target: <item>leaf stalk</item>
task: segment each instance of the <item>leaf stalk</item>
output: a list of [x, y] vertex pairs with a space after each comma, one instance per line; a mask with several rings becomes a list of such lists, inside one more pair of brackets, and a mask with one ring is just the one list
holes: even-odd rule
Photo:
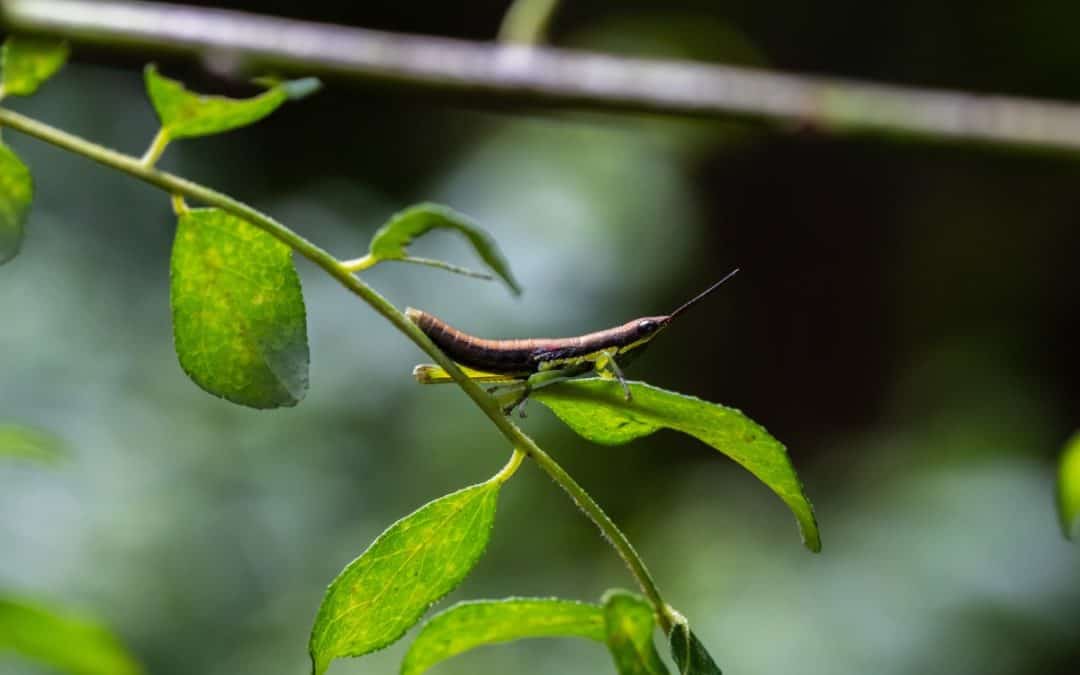
[[144, 154], [140, 159], [140, 163], [147, 168], [153, 167], [162, 155], [171, 139], [166, 129], [162, 127], [155, 136]]

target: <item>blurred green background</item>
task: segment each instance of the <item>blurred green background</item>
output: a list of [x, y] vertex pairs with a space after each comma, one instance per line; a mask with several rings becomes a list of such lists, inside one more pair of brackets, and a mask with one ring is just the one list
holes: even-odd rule
[[[1053, 511], [1053, 459], [1079, 422], [1080, 157], [770, 131], [736, 125], [498, 107], [329, 81], [325, 91], [241, 132], [172, 145], [160, 165], [245, 199], [345, 258], [361, 254], [374, 230], [394, 211], [417, 200], [442, 201], [477, 218], [500, 241], [527, 293], [515, 300], [502, 287], [415, 267], [381, 265], [368, 279], [397, 304], [423, 308], [470, 332], [495, 338], [576, 334], [670, 309], [736, 265], [744, 272], [707, 306], [667, 332], [631, 369], [630, 376], [742, 409], [786, 443], [818, 509], [825, 550], [807, 554], [784, 505], [746, 472], [694, 440], [666, 432], [617, 449], [588, 445], [535, 405], [524, 425], [603, 504], [634, 541], [672, 603], [687, 615], [727, 673], [1074, 673], [1080, 660], [1080, 549], [1063, 542]], [[428, 500], [490, 476], [509, 455], [502, 439], [456, 389], [416, 386], [408, 373], [422, 355], [361, 303], [301, 259], [313, 358], [310, 396], [296, 409], [257, 413], [210, 397], [186, 379], [172, 353], [167, 267], [173, 222], [167, 198], [155, 189], [9, 131], [3, 136], [34, 170], [38, 192], [23, 254], [0, 272], [0, 419], [50, 428], [67, 442], [73, 459], [55, 470], [8, 462], [0, 470], [0, 587], [72, 606], [105, 620], [156, 674], [305, 673], [307, 635], [325, 585], [387, 525]], [[683, 57], [980, 91], [1080, 99], [1080, 4], [1058, 0], [1034, 3], [609, 2], [569, 1], [553, 27], [554, 43], [626, 53]], [[542, 473], [527, 466], [503, 492], [492, 545], [474, 573], [449, 599], [552, 594], [589, 600], [632, 582], [595, 530]], [[157, 128], [139, 76], [146, 55], [76, 48], [74, 62], [34, 97], [11, 107], [116, 148], [139, 155]], [[490, 40], [508, 3], [236, 2], [228, 6], [369, 27]], [[536, 641], [480, 650], [439, 665], [433, 673], [609, 673], [607, 652], [591, 642]], [[163, 71], [202, 91], [250, 92], [197, 63], [160, 61]], [[395, 673], [408, 640], [369, 658], [335, 663], [330, 673]], [[471, 253], [452, 236], [431, 235], [414, 252], [473, 265]], [[44, 673], [0, 656], [0, 673]]]

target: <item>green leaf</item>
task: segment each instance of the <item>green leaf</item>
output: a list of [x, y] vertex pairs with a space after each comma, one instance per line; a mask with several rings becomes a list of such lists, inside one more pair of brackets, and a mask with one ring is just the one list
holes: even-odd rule
[[614, 590], [607, 593], [604, 599], [604, 614], [606, 629], [606, 641], [620, 675], [668, 675], [669, 672], [657, 653], [653, 639], [653, 632], [656, 624], [652, 607], [644, 598], [625, 591]]
[[0, 142], [0, 264], [7, 262], [16, 256], [20, 249], [23, 237], [24, 229], [33, 196], [33, 182], [29, 169], [10, 148]]
[[4, 93], [24, 96], [32, 94], [63, 65], [67, 58], [69, 50], [65, 42], [49, 39], [17, 36], [8, 38], [0, 49], [0, 67], [2, 74], [0, 81], [0, 91]]
[[183, 370], [202, 388], [213, 394], [254, 409], [296, 405], [304, 396], [308, 385], [309, 354], [304, 300], [289, 248], [258, 228], [217, 208], [187, 210], [179, 216], [171, 263], [171, 300], [176, 350]]
[[764, 482], [789, 506], [798, 521], [804, 544], [812, 551], [820, 551], [821, 542], [812, 506], [806, 496], [784, 446], [759, 425], [738, 410], [668, 391], [639, 382], [629, 382], [633, 401], [627, 402], [619, 385], [611, 380], [593, 378], [560, 383], [536, 390], [531, 396], [547, 406], [565, 423], [585, 438], [601, 444], [621, 444], [665, 428], [676, 430], [693, 436], [730, 457]]
[[401, 260], [408, 257], [407, 248], [413, 240], [434, 229], [449, 229], [458, 231], [465, 236], [486, 265], [508, 285], [514, 294], [520, 294], [521, 290], [510, 270], [509, 265], [493, 238], [466, 216], [447, 207], [430, 203], [422, 203], [406, 209], [394, 215], [374, 236], [370, 245], [369, 255], [377, 261], [390, 260]]
[[72, 675], [136, 675], [143, 671], [139, 665], [107, 630], [94, 622], [19, 599], [0, 596], [0, 653], [12, 652], [21, 657]]
[[219, 133], [249, 125], [269, 115], [287, 100], [301, 98], [311, 94], [319, 88], [318, 80], [311, 78], [284, 82], [262, 79], [260, 83], [269, 85], [269, 89], [262, 94], [248, 99], [231, 99], [226, 97], [201, 95], [188, 91], [182, 83], [160, 75], [151, 63], [144, 69], [144, 78], [148, 94], [166, 134], [173, 139], [195, 137]]
[[15, 424], [0, 424], [0, 457], [4, 456], [31, 460], [46, 463], [54, 463], [63, 457], [63, 444], [57, 437], [42, 431]]
[[552, 637], [578, 637], [601, 641], [605, 639], [604, 616], [600, 606], [552, 598], [509, 598], [501, 600], [489, 600], [462, 602], [432, 617], [424, 626], [411, 646], [403, 662], [400, 675], [419, 675], [437, 663], [477, 647], [527, 638]]
[[331, 584], [316, 617], [309, 644], [314, 672], [321, 675], [335, 658], [361, 656], [393, 643], [418, 621], [429, 606], [455, 588], [467, 575], [486, 548], [494, 518], [500, 481], [493, 479], [432, 501], [394, 524], [380, 535], [362, 555], [349, 564]]
[[1070, 539], [1074, 536], [1080, 516], [1080, 431], [1069, 440], [1060, 459], [1058, 482], [1058, 508], [1062, 529], [1065, 536]]
[[721, 675], [721, 671], [711, 656], [686, 623], [680, 622], [673, 627], [670, 636], [670, 643], [672, 655], [679, 669], [679, 675]]

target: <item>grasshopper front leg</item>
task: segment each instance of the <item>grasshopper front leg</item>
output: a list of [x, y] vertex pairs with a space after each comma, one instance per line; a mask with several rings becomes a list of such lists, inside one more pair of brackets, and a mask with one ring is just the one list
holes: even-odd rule
[[616, 360], [614, 354], [608, 351], [604, 351], [599, 354], [594, 362], [594, 369], [596, 373], [602, 377], [610, 379], [616, 379], [622, 387], [626, 402], [632, 401], [632, 395], [621, 369]]

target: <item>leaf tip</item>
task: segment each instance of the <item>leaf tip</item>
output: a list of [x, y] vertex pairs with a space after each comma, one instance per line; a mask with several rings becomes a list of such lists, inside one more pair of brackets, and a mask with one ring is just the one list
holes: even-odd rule
[[160, 75], [156, 62], [148, 62], [143, 69], [143, 77], [145, 85], [149, 88], [152, 82], [164, 77]]
[[819, 529], [815, 517], [811, 511], [808, 523], [799, 522], [799, 528], [803, 544], [811, 553], [820, 553], [822, 549], [822, 543]]
[[307, 77], [280, 83], [286, 94], [287, 98], [294, 101], [303, 99], [320, 91], [323, 87], [322, 81], [314, 77]]

